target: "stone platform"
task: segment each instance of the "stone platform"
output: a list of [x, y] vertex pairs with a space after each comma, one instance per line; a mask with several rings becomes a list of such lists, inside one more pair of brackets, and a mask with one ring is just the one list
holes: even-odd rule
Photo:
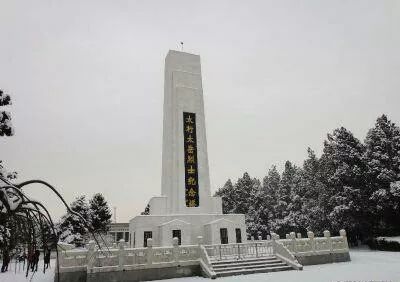
[[196, 243], [198, 235], [204, 237], [204, 244], [220, 244], [220, 230], [226, 228], [228, 243], [237, 243], [238, 239], [237, 229], [240, 229], [240, 238], [243, 243], [246, 239], [246, 229], [244, 215], [240, 214], [192, 214], [188, 215], [178, 214], [169, 214], [167, 215], [143, 215], [133, 218], [130, 222], [130, 228], [131, 238], [130, 247], [144, 247], [144, 236], [145, 232], [151, 232], [154, 246], [166, 246], [171, 245], [173, 234], [173, 230], [180, 230], [182, 245], [188, 245]]

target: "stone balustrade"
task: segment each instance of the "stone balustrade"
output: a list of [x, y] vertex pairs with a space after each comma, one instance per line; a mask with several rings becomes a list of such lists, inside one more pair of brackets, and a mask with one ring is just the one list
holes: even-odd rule
[[148, 239], [146, 248], [125, 248], [125, 243], [122, 239], [117, 248], [105, 249], [100, 250], [96, 248], [94, 241], [89, 242], [88, 249], [70, 250], [60, 252], [59, 261], [59, 271], [62, 272], [78, 271], [84, 268], [89, 273], [122, 270], [126, 270], [154, 265], [161, 266], [163, 263], [167, 265], [176, 262], [184, 262], [188, 263], [193, 262], [197, 263], [200, 258], [200, 245], [194, 245], [178, 246], [178, 238], [174, 238], [173, 243], [171, 247], [153, 247], [152, 239]]
[[300, 233], [296, 235], [294, 232], [287, 234], [286, 239], [278, 240], [282, 245], [286, 247], [302, 265], [309, 265], [325, 263], [348, 261], [350, 260], [346, 231], [342, 229], [339, 233], [340, 236], [331, 237], [331, 233], [327, 230], [323, 232], [324, 237], [315, 237], [314, 233], [310, 231], [307, 232], [307, 238], [302, 238]]
[[67, 272], [82, 271], [89, 274], [122, 270], [124, 271], [177, 266], [201, 266], [201, 271], [211, 278], [214, 274], [210, 266], [210, 261], [234, 258], [239, 259], [276, 255], [290, 265], [297, 269], [301, 269], [303, 265], [350, 260], [347, 238], [345, 230], [340, 230], [340, 236], [331, 237], [329, 230], [324, 232], [324, 237], [315, 237], [313, 232], [309, 231], [306, 238], [302, 238], [301, 234], [292, 232], [286, 235], [286, 239], [280, 239], [279, 235], [273, 233], [264, 240], [259, 236], [256, 241], [253, 237], [245, 243], [230, 244], [202, 245], [202, 237], [198, 237], [198, 245], [178, 245], [178, 238], [173, 239], [172, 246], [166, 247], [153, 247], [152, 238], [148, 239], [146, 248], [126, 248], [125, 243], [122, 239], [116, 248], [98, 250], [93, 241], [90, 242], [87, 249], [64, 250], [60, 252], [59, 261], [59, 273]]
[[301, 234], [297, 234], [297, 235], [293, 232], [287, 234], [286, 239], [281, 239], [280, 241], [284, 246], [290, 250], [290, 252], [296, 255], [308, 255], [315, 254], [334, 253], [349, 252], [347, 238], [345, 230], [340, 230], [340, 236], [331, 237], [330, 232], [326, 230], [327, 231], [323, 231], [324, 237], [315, 237], [313, 232], [309, 231], [307, 233], [307, 238], [301, 238]]

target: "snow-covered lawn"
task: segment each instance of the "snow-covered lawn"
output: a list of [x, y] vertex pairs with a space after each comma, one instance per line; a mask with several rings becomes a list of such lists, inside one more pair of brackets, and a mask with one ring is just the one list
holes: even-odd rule
[[[400, 252], [371, 251], [367, 249], [357, 249], [350, 252], [352, 261], [350, 262], [310, 266], [305, 266], [303, 271], [291, 271], [257, 274], [241, 276], [219, 278], [214, 281], [221, 282], [240, 282], [244, 281], [253, 282], [313, 282], [358, 281], [363, 281], [367, 282], [371, 281], [400, 282]], [[29, 281], [22, 272], [14, 274], [14, 264], [11, 272], [5, 273], [0, 273], [0, 282], [24, 282]], [[39, 272], [35, 274], [32, 281], [53, 282], [53, 278], [54, 262], [52, 262], [52, 270], [45, 273]], [[191, 278], [186, 278], [163, 280], [163, 282], [204, 282], [212, 280], [199, 277], [193, 277]]]

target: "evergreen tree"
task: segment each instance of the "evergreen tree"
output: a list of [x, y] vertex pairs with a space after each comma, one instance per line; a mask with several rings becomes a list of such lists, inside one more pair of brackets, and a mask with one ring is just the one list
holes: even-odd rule
[[[62, 217], [58, 228], [60, 231], [60, 240], [69, 243], [73, 243], [77, 245], [81, 244], [84, 237], [89, 231], [84, 223], [81, 218], [73, 214], [67, 214]], [[86, 200], [85, 196], [79, 196], [71, 205], [71, 210], [81, 215], [84, 220], [89, 224], [89, 206]]]
[[[11, 116], [10, 112], [6, 111], [0, 111], [0, 136], [11, 136], [15, 133], [14, 132], [11, 122]], [[0, 107], [11, 105], [12, 103], [10, 95], [6, 94], [0, 89]]]
[[94, 232], [106, 233], [108, 231], [112, 216], [111, 211], [106, 201], [101, 193], [96, 193], [93, 197], [89, 202], [90, 206], [90, 221]]
[[260, 182], [258, 179], [252, 178], [250, 176], [246, 171], [241, 179], [240, 177], [234, 186], [233, 193], [233, 201], [234, 205], [232, 209], [233, 213], [245, 214], [246, 215], [253, 203], [256, 194], [260, 188]]
[[294, 194], [294, 188], [299, 180], [297, 176], [298, 170], [290, 161], [286, 161], [285, 166], [279, 186], [277, 197], [277, 203], [275, 207], [276, 217], [276, 229], [279, 234], [285, 234], [293, 231], [296, 227], [294, 220], [294, 212], [293, 207], [292, 198], [295, 199]]
[[324, 143], [323, 155], [321, 157], [321, 167], [323, 175], [322, 179], [325, 185], [328, 189], [320, 196], [320, 204], [324, 211], [326, 217], [331, 223], [330, 230], [339, 230], [344, 227], [349, 233], [349, 238], [357, 239], [368, 232], [365, 230], [368, 225], [366, 220], [364, 206], [367, 194], [364, 176], [366, 172], [366, 167], [363, 158], [365, 148], [358, 139], [354, 137], [352, 133], [343, 127], [334, 130], [332, 134], [328, 134], [328, 139]]
[[375, 220], [376, 218], [374, 234], [384, 231], [386, 233], [396, 233], [400, 232], [400, 220], [399, 197], [397, 196], [396, 181], [400, 181], [400, 129], [388, 119], [386, 115], [383, 115], [377, 119], [374, 127], [370, 129], [365, 140], [366, 149], [364, 157], [368, 168], [368, 179], [371, 207]]
[[301, 173], [300, 182], [296, 189], [297, 199], [292, 201], [297, 202], [302, 202], [301, 212], [299, 210], [298, 220], [303, 229], [302, 232], [309, 230], [321, 234], [329, 224], [327, 220], [326, 215], [322, 206], [323, 197], [321, 196], [326, 192], [326, 187], [321, 180], [320, 165], [319, 159], [316, 157], [315, 153], [312, 149], [308, 148], [308, 158], [304, 161]]
[[224, 186], [216, 191], [215, 196], [221, 197], [222, 199], [222, 207], [223, 213], [230, 213], [233, 211], [234, 207], [233, 196], [234, 188], [232, 183], [230, 179], [228, 179]]
[[278, 192], [280, 180], [280, 175], [276, 168], [276, 166], [272, 166], [265, 177], [264, 177], [262, 186], [258, 193], [256, 193], [252, 212], [253, 218], [252, 225], [249, 231], [250, 234], [254, 236], [260, 235], [264, 238], [273, 231], [276, 231], [276, 216], [275, 207], [277, 203]]
[[246, 224], [248, 229], [248, 233], [252, 233], [254, 229], [254, 203], [256, 196], [260, 189], [260, 181], [255, 178], [252, 179], [246, 171], [241, 179], [240, 177], [234, 186], [230, 180], [228, 180], [223, 187], [218, 190], [214, 195], [222, 197], [223, 203], [223, 212], [228, 213], [245, 214]]

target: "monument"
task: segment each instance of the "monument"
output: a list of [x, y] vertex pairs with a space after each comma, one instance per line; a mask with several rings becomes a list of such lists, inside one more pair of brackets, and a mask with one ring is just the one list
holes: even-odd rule
[[166, 56], [165, 63], [163, 134], [161, 196], [151, 198], [149, 202], [149, 214], [137, 216], [129, 221], [130, 247], [140, 247], [147, 246], [147, 239], [152, 238], [153, 246], [167, 246], [172, 245], [172, 239], [177, 236], [179, 244], [186, 245], [197, 244], [197, 237], [202, 235], [204, 244], [220, 244], [245, 242], [247, 238], [246, 234], [245, 219], [243, 214], [222, 214], [222, 202], [220, 197], [211, 197], [207, 147], [200, 56], [183, 52], [170, 50]]

